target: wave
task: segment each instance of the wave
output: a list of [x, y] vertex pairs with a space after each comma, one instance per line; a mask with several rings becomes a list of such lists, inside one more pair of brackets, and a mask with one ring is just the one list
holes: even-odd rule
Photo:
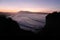
[[12, 17], [11, 18], [19, 23], [20, 27], [21, 28], [25, 30], [29, 30], [35, 32], [36, 32], [42, 28], [44, 27], [45, 23], [45, 18], [47, 14], [46, 15], [44, 14], [18, 14]]

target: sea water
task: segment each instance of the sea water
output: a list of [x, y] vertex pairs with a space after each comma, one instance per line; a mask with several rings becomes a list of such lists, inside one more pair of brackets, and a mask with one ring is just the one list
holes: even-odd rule
[[38, 32], [40, 29], [44, 28], [46, 21], [45, 23], [47, 14], [25, 14], [27, 13], [23, 14], [18, 13], [18, 14], [12, 17], [11, 18], [16, 21], [17, 21], [21, 29], [30, 31], [34, 32]]

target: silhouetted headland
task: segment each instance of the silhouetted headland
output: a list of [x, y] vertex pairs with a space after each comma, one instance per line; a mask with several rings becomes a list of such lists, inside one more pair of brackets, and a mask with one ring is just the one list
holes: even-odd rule
[[60, 29], [60, 12], [54, 12], [52, 13], [47, 15], [46, 18], [46, 24], [43, 30], [43, 33], [45, 37], [47, 37], [45, 36], [52, 38], [50, 37], [55, 37], [59, 36], [60, 32], [59, 33]]
[[1, 13], [0, 18], [0, 36], [19, 36], [23, 35], [21, 36], [26, 35], [24, 36], [29, 35], [33, 35], [33, 32], [27, 31], [20, 29], [20, 28], [17, 22], [13, 20], [9, 17], [7, 17], [7, 16], [2, 14], [2, 12], [0, 12]]

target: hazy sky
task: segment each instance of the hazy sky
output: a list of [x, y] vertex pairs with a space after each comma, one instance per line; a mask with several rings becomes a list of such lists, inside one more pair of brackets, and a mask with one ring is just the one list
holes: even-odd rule
[[0, 0], [0, 11], [9, 12], [16, 12], [21, 10], [26, 11], [41, 12], [49, 12], [56, 11], [60, 11], [60, 0]]

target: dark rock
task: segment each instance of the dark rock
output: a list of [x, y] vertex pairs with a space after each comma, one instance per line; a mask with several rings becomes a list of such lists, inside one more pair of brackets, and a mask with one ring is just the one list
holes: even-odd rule
[[34, 34], [34, 33], [27, 30], [27, 31], [20, 28], [17, 22], [8, 17], [4, 15], [0, 15], [0, 36], [22, 36], [20, 35], [25, 36], [33, 36]]
[[53, 12], [52, 14], [48, 14], [46, 17], [46, 24], [44, 30], [43, 29], [44, 36], [51, 37], [55, 37], [59, 36], [60, 32], [59, 33], [60, 27], [60, 12]]

